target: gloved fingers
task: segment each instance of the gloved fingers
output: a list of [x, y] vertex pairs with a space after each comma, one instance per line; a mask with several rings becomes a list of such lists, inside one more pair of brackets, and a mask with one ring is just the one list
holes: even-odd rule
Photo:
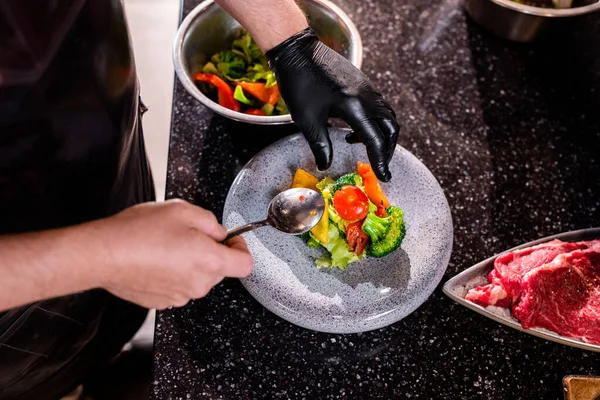
[[[388, 164], [393, 156], [394, 152], [398, 139], [400, 129], [398, 124], [395, 119], [380, 118], [377, 122], [382, 133], [387, 143], [388, 154], [387, 152], [386, 157]], [[349, 144], [353, 144], [362, 143], [360, 138], [355, 131], [352, 131], [346, 135], [345, 139]]]
[[389, 150], [384, 138], [383, 138], [379, 127], [372, 123], [366, 128], [367, 133], [364, 138], [363, 142], [366, 147], [368, 157], [374, 172], [380, 181], [387, 182], [391, 180], [391, 173], [389, 169], [389, 165], [388, 158]]
[[304, 127], [299, 123], [299, 127], [303, 133], [313, 153], [317, 167], [321, 171], [327, 170], [332, 165], [333, 149], [325, 121], [321, 124], [311, 124], [310, 126]]
[[346, 135], [345, 140], [350, 144], [354, 144], [361, 143], [361, 141], [355, 131], [352, 131]]
[[358, 138], [366, 147], [368, 157], [372, 167], [378, 179], [384, 182], [388, 182], [391, 178], [391, 173], [388, 166], [389, 162], [388, 158], [390, 153], [388, 135], [383, 133], [378, 124], [376, 119], [368, 117], [364, 111], [363, 107], [353, 102], [345, 107], [341, 108], [347, 122], [354, 131], [345, 138], [356, 143]]
[[386, 158], [388, 165], [393, 156], [398, 140], [399, 133], [400, 127], [396, 120], [392, 119], [382, 118], [378, 122], [380, 128], [386, 138], [387, 142], [388, 152]]
[[392, 107], [386, 102], [382, 100], [383, 105], [387, 111], [388, 115], [385, 115], [384, 117], [395, 121], [397, 116], [396, 115], [396, 114]]

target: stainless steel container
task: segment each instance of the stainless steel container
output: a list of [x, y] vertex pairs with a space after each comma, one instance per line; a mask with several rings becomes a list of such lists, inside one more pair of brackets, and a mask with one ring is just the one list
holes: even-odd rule
[[[257, 116], [240, 113], [226, 108], [213, 101], [198, 89], [191, 77], [210, 59], [211, 55], [229, 47], [231, 41], [242, 26], [211, 0], [207, 0], [197, 6], [183, 21], [176, 35], [173, 50], [173, 56], [175, 71], [181, 83], [188, 92], [204, 105], [220, 115], [238, 121], [252, 124], [269, 125], [292, 123], [291, 115], [271, 116]], [[298, 0], [298, 4], [308, 16], [310, 25], [319, 36], [324, 43], [348, 59], [357, 67], [361, 67], [363, 56], [362, 42], [357, 29], [348, 16], [339, 8], [327, 0]]]
[[463, 0], [463, 4], [468, 14], [478, 23], [499, 37], [521, 42], [530, 42], [536, 39], [565, 18], [580, 16], [594, 12], [600, 9], [600, 2], [594, 2], [578, 7], [576, 1], [573, 8], [551, 9], [523, 5], [511, 0]]

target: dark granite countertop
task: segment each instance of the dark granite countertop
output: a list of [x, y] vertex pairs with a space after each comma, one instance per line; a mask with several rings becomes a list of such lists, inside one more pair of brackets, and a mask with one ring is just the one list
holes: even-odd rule
[[[511, 44], [489, 35], [469, 21], [456, 1], [372, 0], [336, 0], [357, 24], [366, 48], [363, 69], [392, 104], [403, 127], [400, 142], [428, 166], [441, 183], [451, 205], [455, 227], [454, 250], [444, 281], [479, 261], [515, 245], [556, 233], [600, 225], [600, 45], [600, 17], [578, 20], [564, 34], [534, 45]], [[316, 333], [291, 325], [262, 308], [236, 280], [226, 280], [206, 297], [183, 308], [158, 312], [152, 396], [154, 400], [210, 398], [237, 399], [413, 398], [428, 399], [562, 399], [562, 378], [569, 374], [600, 374], [599, 354], [552, 343], [505, 327], [456, 304], [442, 294], [440, 287], [417, 311], [392, 326], [365, 334], [335, 335]], [[241, 126], [214, 115], [196, 101], [176, 82], [168, 175], [167, 196], [184, 198], [221, 215], [228, 188], [243, 164], [261, 148], [295, 129]], [[187, 14], [199, 1], [184, 0], [182, 13]]]

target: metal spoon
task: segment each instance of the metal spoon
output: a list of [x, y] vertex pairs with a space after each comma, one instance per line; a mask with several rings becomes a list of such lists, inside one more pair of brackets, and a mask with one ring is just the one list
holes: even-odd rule
[[268, 208], [267, 219], [249, 224], [229, 230], [225, 242], [233, 237], [253, 230], [268, 225], [282, 232], [295, 235], [301, 234], [306, 232], [313, 228], [320, 220], [324, 212], [325, 206], [325, 202], [322, 196], [317, 192], [313, 190], [304, 188], [294, 188], [281, 192], [271, 200]]

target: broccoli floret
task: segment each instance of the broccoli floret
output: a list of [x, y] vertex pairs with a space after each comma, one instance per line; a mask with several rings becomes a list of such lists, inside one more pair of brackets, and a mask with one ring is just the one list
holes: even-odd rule
[[363, 224], [362, 229], [370, 238], [371, 242], [367, 247], [367, 255], [375, 257], [383, 257], [393, 252], [399, 248], [406, 232], [403, 217], [403, 212], [399, 207], [389, 206], [386, 211], [388, 216], [384, 218], [378, 217], [373, 213], [369, 213]]
[[361, 176], [356, 173], [352, 173], [341, 176], [337, 181], [336, 181], [332, 189], [332, 194], [336, 192], [338, 190], [347, 185], [358, 186], [362, 186], [363, 182]]
[[237, 79], [242, 77], [246, 72], [246, 63], [243, 57], [237, 54], [230, 50], [226, 50], [218, 53], [214, 55], [211, 59], [212, 63], [217, 66], [216, 67], [220, 74], [231, 79]]

